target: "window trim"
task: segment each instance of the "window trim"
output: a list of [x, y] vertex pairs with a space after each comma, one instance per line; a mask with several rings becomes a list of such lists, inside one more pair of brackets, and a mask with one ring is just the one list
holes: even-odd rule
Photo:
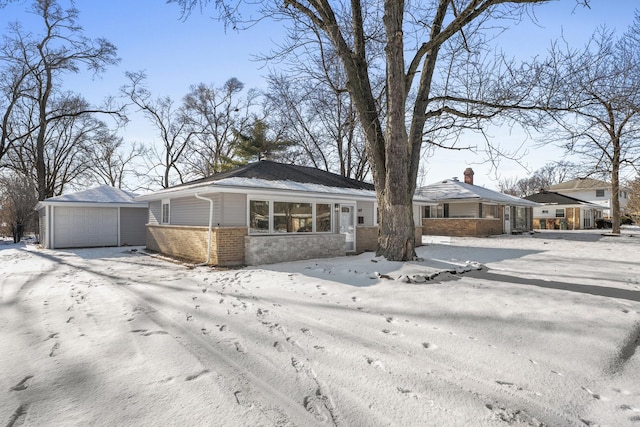
[[606, 195], [606, 193], [604, 189], [596, 189], [596, 196], [594, 197], [600, 197], [604, 198]]
[[[160, 223], [163, 224], [171, 224], [171, 206], [170, 199], [163, 199], [161, 202], [161, 214]], [[165, 205], [166, 207], [166, 219], [165, 216]]]
[[[248, 234], [252, 236], [279, 235], [277, 236], [288, 235], [323, 234], [331, 234], [335, 232], [335, 213], [334, 206], [337, 201], [328, 199], [299, 198], [288, 196], [275, 197], [273, 196], [264, 197], [266, 196], [255, 194], [257, 195], [247, 195], [247, 216]], [[308, 232], [276, 232], [274, 229], [274, 205], [279, 202], [286, 203], [298, 203], [311, 204], [312, 215], [311, 219], [312, 225], [312, 231]], [[251, 201], [261, 201], [269, 203], [269, 213], [268, 220], [269, 228], [267, 232], [251, 232]], [[317, 231], [317, 205], [328, 205], [330, 217], [329, 224], [331, 228], [327, 231]], [[356, 205], [355, 200], [352, 204]]]

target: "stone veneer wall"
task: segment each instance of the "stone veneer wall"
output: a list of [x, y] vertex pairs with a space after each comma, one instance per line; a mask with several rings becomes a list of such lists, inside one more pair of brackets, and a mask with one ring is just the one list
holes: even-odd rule
[[[147, 225], [147, 248], [163, 254], [197, 263], [206, 261], [207, 253], [208, 227], [159, 225]], [[229, 228], [215, 227], [212, 231], [212, 242], [210, 264], [224, 266], [241, 265], [245, 263], [244, 239], [248, 230], [244, 227]]]
[[454, 218], [431, 218], [422, 220], [422, 235], [429, 235], [454, 236], [484, 236], [504, 234], [502, 218], [493, 219]]
[[336, 257], [345, 255], [345, 239], [343, 234], [287, 234], [285, 235], [268, 235], [264, 236], [254, 235], [249, 235], [244, 237], [245, 243], [245, 261], [247, 265], [256, 265], [317, 258]]

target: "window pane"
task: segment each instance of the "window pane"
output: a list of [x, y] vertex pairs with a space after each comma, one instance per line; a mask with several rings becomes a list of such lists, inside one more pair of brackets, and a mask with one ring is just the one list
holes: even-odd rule
[[316, 204], [316, 232], [331, 232], [331, 204]]
[[313, 223], [312, 214], [312, 203], [274, 202], [273, 231], [280, 233], [303, 232], [311, 232]]
[[165, 203], [166, 204], [162, 204], [162, 218], [161, 222], [164, 224], [168, 224], [170, 220], [169, 211], [169, 209], [170, 205]]
[[496, 205], [482, 204], [482, 218], [497, 218], [498, 216], [498, 205]]
[[556, 217], [559, 218], [564, 218], [565, 214], [564, 209], [556, 209]]
[[259, 201], [251, 200], [250, 203], [250, 233], [269, 233], [269, 201]]

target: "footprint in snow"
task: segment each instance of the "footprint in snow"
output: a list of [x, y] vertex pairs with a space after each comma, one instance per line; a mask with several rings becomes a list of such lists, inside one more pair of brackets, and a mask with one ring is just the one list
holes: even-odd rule
[[274, 348], [279, 352], [284, 352], [285, 350], [285, 349], [282, 344], [278, 341], [276, 341], [273, 345]]
[[235, 344], [236, 350], [237, 352], [245, 354], [247, 352], [246, 348], [239, 342], [237, 341], [233, 344]]
[[423, 342], [422, 345], [423, 348], [428, 349], [432, 349], [434, 350], [438, 348], [438, 346], [434, 344], [426, 342]]
[[301, 328], [301, 332], [306, 335], [308, 336], [312, 336], [313, 335], [310, 329], [306, 328]]
[[515, 389], [516, 390], [523, 390], [522, 387], [521, 387], [514, 383], [506, 381], [498, 380], [495, 381], [495, 382], [500, 385]]
[[398, 392], [399, 392], [410, 397], [417, 398], [415, 399], [419, 398], [419, 395], [411, 390], [400, 387], [397, 387]]
[[380, 360], [371, 358], [370, 357], [366, 357], [366, 360], [368, 364], [377, 369], [379, 369], [383, 371], [386, 371], [384, 366], [382, 362]]
[[306, 410], [313, 415], [320, 424], [324, 423], [335, 418], [333, 413], [334, 407], [333, 403], [330, 397], [324, 394], [322, 390], [318, 388], [314, 395], [305, 396], [303, 400], [303, 404]]
[[19, 383], [14, 386], [10, 388], [10, 391], [21, 391], [26, 389], [29, 385], [30, 381], [34, 376], [32, 375], [28, 375], [22, 379]]
[[143, 336], [160, 335], [168, 335], [168, 332], [161, 330], [157, 331], [146, 332], [142, 334]]
[[580, 388], [590, 394], [593, 398], [597, 400], [602, 400], [604, 401], [609, 400], [597, 393], [595, 393], [589, 389], [585, 387], [582, 387]]
[[59, 335], [59, 333], [57, 332], [53, 333], [51, 333], [45, 340], [45, 341], [51, 339], [57, 338]]
[[10, 418], [7, 427], [16, 427], [20, 426], [24, 424], [26, 420], [27, 411], [29, 404], [21, 404], [14, 412]]
[[187, 376], [185, 379], [185, 381], [191, 381], [196, 379], [210, 372], [208, 369], [205, 369], [200, 372], [192, 375]]
[[49, 357], [53, 357], [56, 356], [60, 346], [59, 342], [55, 342], [50, 351]]

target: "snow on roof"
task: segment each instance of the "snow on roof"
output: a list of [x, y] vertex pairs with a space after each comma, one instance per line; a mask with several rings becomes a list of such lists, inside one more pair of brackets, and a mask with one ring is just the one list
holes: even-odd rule
[[529, 200], [544, 204], [565, 205], [582, 205], [590, 207], [594, 207], [602, 209], [602, 206], [572, 197], [555, 192], [545, 190], [538, 193], [525, 197], [526, 200]]
[[505, 204], [524, 206], [539, 206], [538, 203], [526, 200], [488, 189], [483, 187], [465, 183], [457, 180], [449, 179], [416, 189], [416, 196], [420, 196], [429, 201], [440, 202], [475, 200], [481, 202], [493, 202]]
[[44, 201], [39, 203], [45, 204], [54, 203], [97, 203], [120, 204], [139, 204], [139, 202], [134, 199], [139, 195], [106, 185], [96, 187], [86, 190], [45, 199]]
[[[231, 176], [233, 177], [223, 178], [216, 180], [202, 180], [196, 181], [191, 184], [182, 185], [159, 191], [146, 195], [138, 197], [137, 200], [154, 200], [166, 195], [177, 194], [193, 194], [199, 191], [213, 191], [234, 188], [247, 190], [248, 189], [267, 190], [287, 192], [293, 192], [334, 195], [339, 196], [347, 196], [361, 198], [370, 198], [375, 199], [376, 195], [372, 185], [364, 183], [364, 188], [325, 185], [312, 182], [303, 182], [286, 179], [264, 179], [253, 177], [249, 177]], [[413, 201], [427, 204], [432, 203], [417, 194]]]
[[577, 178], [572, 180], [549, 186], [549, 190], [555, 191], [560, 190], [567, 190], [600, 189], [611, 189], [611, 184], [607, 182], [590, 178]]
[[222, 179], [209, 184], [213, 187], [218, 186], [238, 187], [283, 190], [300, 192], [323, 193], [357, 196], [375, 197], [375, 191], [362, 189], [341, 187], [333, 187], [319, 184], [298, 182], [289, 180], [268, 180], [256, 178], [250, 178], [235, 177]]

